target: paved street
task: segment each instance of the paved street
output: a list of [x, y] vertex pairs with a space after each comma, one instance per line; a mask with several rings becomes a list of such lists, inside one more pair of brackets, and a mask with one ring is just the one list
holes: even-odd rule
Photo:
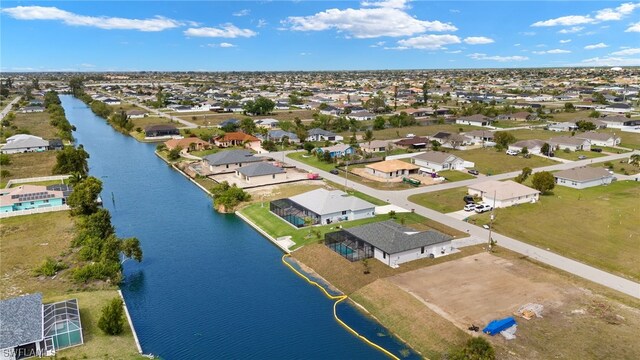
[[21, 97], [19, 96], [18, 96], [8, 104], [7, 105], [0, 113], [0, 119], [4, 119], [4, 118], [11, 110], [13, 105], [19, 101]]
[[[465, 186], [490, 179], [501, 180], [515, 177], [520, 171], [456, 182], [398, 191], [389, 191], [377, 190], [355, 182], [347, 180], [343, 177], [326, 172], [284, 156], [283, 152], [268, 154], [277, 160], [285, 158], [287, 163], [318, 173], [325, 178], [340, 184], [345, 184], [349, 187], [361, 192], [366, 193], [395, 205], [410, 209], [421, 215], [461, 231], [466, 232], [473, 238], [469, 242], [474, 243], [473, 239], [484, 239], [488, 242], [489, 234], [488, 230], [465, 222], [452, 217], [410, 202], [407, 197], [414, 194], [431, 192]], [[531, 245], [503, 235], [493, 233], [492, 238], [497, 241], [498, 245], [546, 264], [640, 299], [640, 284], [606, 272], [535, 246]], [[534, 173], [541, 171], [550, 171], [567, 169], [582, 165], [619, 160], [640, 152], [636, 150], [632, 153], [611, 155], [594, 159], [590, 159], [568, 163], [558, 164], [534, 169]]]

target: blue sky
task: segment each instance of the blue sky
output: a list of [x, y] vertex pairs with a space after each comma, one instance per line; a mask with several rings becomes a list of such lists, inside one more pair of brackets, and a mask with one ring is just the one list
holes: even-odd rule
[[591, 66], [640, 66], [640, 2], [586, 1], [407, 1], [403, 0], [331, 1], [116, 1], [109, 2], [90, 1], [3, 1], [0, 16], [0, 70], [5, 71], [149, 71], [337, 70]]

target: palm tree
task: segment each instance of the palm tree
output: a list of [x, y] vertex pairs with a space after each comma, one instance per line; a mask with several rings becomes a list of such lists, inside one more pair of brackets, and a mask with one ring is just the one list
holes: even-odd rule
[[83, 180], [83, 175], [78, 172], [72, 172], [70, 175], [69, 179], [68, 177], [68, 182], [70, 186], [74, 187], [78, 184]]
[[632, 165], [636, 166], [640, 166], [640, 154], [634, 154], [633, 156], [632, 154], [629, 160], [629, 163]]

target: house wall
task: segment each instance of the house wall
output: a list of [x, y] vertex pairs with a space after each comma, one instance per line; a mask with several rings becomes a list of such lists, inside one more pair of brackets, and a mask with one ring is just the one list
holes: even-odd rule
[[494, 200], [492, 196], [488, 194], [482, 194], [482, 201], [487, 204], [489, 204], [497, 208], [503, 208], [519, 204], [522, 204], [536, 202], [539, 200], [539, 194], [528, 195], [501, 200], [495, 200], [495, 206], [494, 204]]
[[384, 254], [380, 249], [376, 248], [374, 248], [374, 258], [378, 260], [387, 265], [390, 265], [390, 260], [391, 258], [389, 254]]
[[449, 169], [443, 165], [449, 165], [447, 164], [441, 164], [428, 161], [419, 159], [415, 159], [414, 161], [415, 165], [426, 168], [433, 172], [437, 172], [439, 171]]
[[27, 201], [19, 203], [16, 203], [12, 205], [3, 206], [0, 208], [0, 212], [8, 212], [34, 209], [47, 207], [60, 206], [64, 204], [63, 199], [61, 198], [54, 198], [52, 199], [44, 199], [32, 201]]
[[327, 224], [327, 219], [331, 220], [331, 223], [342, 221], [348, 221], [366, 218], [373, 217], [375, 212], [375, 208], [374, 207], [357, 211], [346, 210], [346, 214], [342, 214], [342, 211], [321, 215], [321, 224]]
[[451, 253], [452, 246], [450, 241], [445, 242], [429, 246], [421, 247], [414, 249], [392, 254], [386, 254], [386, 259], [382, 251], [376, 248], [374, 250], [374, 258], [375, 258], [392, 267], [398, 265], [415, 260], [433, 256], [434, 258], [447, 255]]
[[474, 121], [462, 120], [458, 119], [457, 121], [456, 119], [456, 124], [460, 124], [476, 126], [486, 126], [490, 123], [487, 121]]
[[605, 141], [597, 140], [589, 140], [590, 144], [593, 146], [605, 146], [612, 147], [620, 144], [620, 138], [616, 138], [615, 141], [612, 137], [611, 139]]
[[554, 143], [550, 143], [550, 147], [551, 145], [554, 150], [559, 146], [561, 151], [565, 149], [565, 148], [569, 148], [569, 150], [574, 151], [582, 150], [583, 151], [590, 151], [591, 146], [589, 144], [579, 145], [560, 144]]
[[37, 147], [33, 147], [17, 148], [4, 150], [4, 149], [0, 150], [1, 153], [8, 154], [22, 153], [29, 152], [40, 152], [48, 150], [48, 146], [39, 146]]
[[233, 164], [229, 164], [213, 166], [209, 164], [209, 171], [219, 173], [224, 172], [231, 172], [236, 170], [234, 169], [237, 169], [247, 165], [246, 163], [237, 163]]
[[237, 172], [236, 171], [236, 175], [244, 181], [248, 183], [260, 183], [279, 182], [287, 179], [287, 174], [285, 173], [276, 174], [272, 174], [260, 176], [247, 177]]
[[572, 180], [561, 178], [556, 178], [556, 184], [577, 189], [583, 189], [591, 187], [609, 184], [613, 181], [611, 176], [605, 178], [586, 181], [581, 182], [577, 182]]

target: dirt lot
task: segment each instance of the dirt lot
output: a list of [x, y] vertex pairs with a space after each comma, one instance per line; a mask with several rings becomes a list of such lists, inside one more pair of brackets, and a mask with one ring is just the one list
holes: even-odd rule
[[640, 313], [637, 308], [632, 308], [583, 288], [574, 284], [570, 279], [555, 272], [543, 269], [525, 260], [500, 257], [485, 253], [481, 253], [456, 260], [393, 276], [388, 280], [415, 297], [434, 311], [465, 331], [471, 323], [483, 327], [492, 319], [507, 317], [524, 304], [532, 302], [544, 305], [543, 318], [528, 320], [516, 318], [518, 323], [517, 340], [508, 341], [499, 336], [487, 337], [496, 347], [500, 358], [546, 359], [551, 358], [572, 359], [639, 358], [640, 347], [634, 339], [640, 326]]

